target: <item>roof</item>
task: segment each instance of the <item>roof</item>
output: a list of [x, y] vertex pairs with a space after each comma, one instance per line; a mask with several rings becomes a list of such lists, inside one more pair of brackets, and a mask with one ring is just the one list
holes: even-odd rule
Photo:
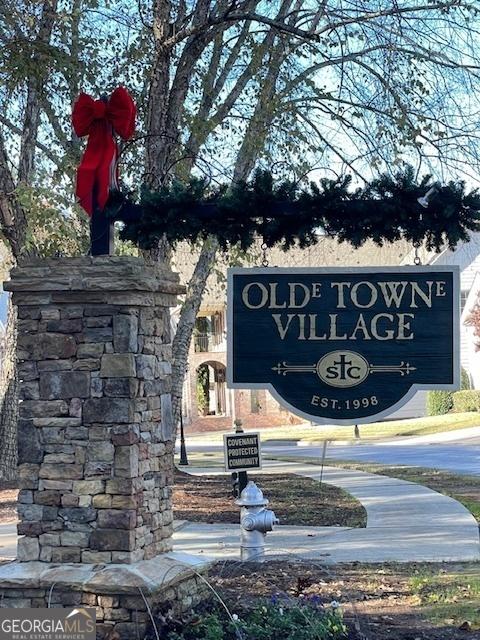
[[[297, 246], [285, 252], [277, 247], [267, 250], [266, 257], [270, 266], [295, 267], [320, 267], [325, 266], [340, 267], [361, 265], [366, 266], [395, 266], [403, 263], [412, 250], [411, 244], [404, 241], [379, 246], [370, 241], [366, 242], [361, 248], [353, 249], [349, 243], [340, 243], [334, 238], [322, 236], [316, 245], [302, 249]], [[212, 309], [217, 310], [224, 307], [226, 300], [226, 271], [228, 266], [260, 266], [262, 262], [262, 252], [260, 241], [249, 250], [247, 255], [243, 260], [228, 264], [228, 257], [232, 262], [232, 256], [219, 254], [207, 283], [207, 288], [202, 301], [202, 313]], [[186, 285], [191, 278], [200, 253], [198, 249], [193, 249], [186, 243], [181, 243], [175, 252], [173, 259], [173, 269], [180, 273], [180, 281]]]

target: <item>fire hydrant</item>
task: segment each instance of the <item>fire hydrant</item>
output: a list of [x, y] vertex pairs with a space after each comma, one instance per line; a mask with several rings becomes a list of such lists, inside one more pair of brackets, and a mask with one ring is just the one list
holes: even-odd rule
[[253, 481], [249, 481], [247, 485], [235, 503], [241, 507], [240, 521], [241, 527], [241, 561], [260, 561], [264, 558], [266, 533], [273, 530], [274, 525], [279, 522], [272, 510], [265, 508], [269, 501], [265, 499], [261, 490]]

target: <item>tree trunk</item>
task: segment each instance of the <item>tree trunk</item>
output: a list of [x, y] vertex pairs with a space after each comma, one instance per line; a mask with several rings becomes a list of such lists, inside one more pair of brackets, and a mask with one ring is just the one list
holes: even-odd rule
[[[218, 243], [215, 238], [209, 237], [204, 244], [188, 287], [185, 302], [182, 308], [173, 344], [172, 389], [172, 402], [174, 414], [175, 426], [179, 424], [182, 405], [183, 386], [191, 339], [196, 319], [201, 303], [207, 280], [213, 266], [218, 248]], [[234, 174], [236, 180], [246, 179], [252, 170], [274, 115], [273, 109], [265, 109], [265, 105], [273, 97], [279, 70], [277, 66], [280, 60], [281, 49], [277, 46], [273, 51], [269, 59], [270, 64], [265, 86], [260, 93], [253, 118], [250, 123], [236, 163]]]
[[37, 37], [35, 43], [37, 48], [33, 58], [37, 66], [34, 73], [27, 80], [27, 93], [23, 123], [18, 171], [18, 181], [28, 183], [32, 175], [34, 168], [36, 144], [40, 122], [41, 106], [41, 96], [49, 68], [48, 61], [42, 52], [42, 48], [50, 42], [52, 32], [57, 15], [57, 0], [45, 0], [42, 11]]
[[[57, 14], [57, 0], [43, 0], [42, 13], [35, 42], [35, 51], [34, 55], [35, 69], [26, 80], [26, 97], [17, 173], [18, 182], [29, 184], [34, 171], [36, 146], [40, 121], [42, 93], [49, 68], [43, 51], [50, 41]], [[0, 383], [0, 479], [12, 479], [16, 473], [17, 459], [18, 384], [16, 364], [16, 312], [10, 301]], [[13, 176], [10, 170], [4, 142], [0, 135], [0, 218], [2, 229], [16, 261], [25, 250], [27, 224], [26, 215], [16, 198], [16, 187]]]
[[[173, 343], [172, 386], [172, 402], [176, 429], [179, 423], [182, 405], [183, 386], [191, 339], [196, 319], [201, 303], [207, 280], [215, 261], [218, 248], [218, 241], [210, 236], [204, 243], [187, 291]], [[170, 165], [165, 164], [166, 159], [172, 161], [173, 155], [171, 142], [174, 138], [174, 132], [178, 132], [180, 120], [179, 116], [196, 59], [214, 36], [190, 38], [185, 47], [172, 86], [165, 125], [168, 136], [164, 141], [166, 147], [160, 148], [161, 142], [156, 150], [156, 157], [147, 157], [147, 165], [160, 167], [167, 172]], [[246, 178], [252, 169], [258, 154], [259, 147], [254, 142], [255, 138], [260, 135], [264, 141], [268, 125], [273, 120], [269, 110], [267, 115], [260, 117], [259, 112], [272, 99], [278, 74], [282, 48], [277, 44], [270, 56], [267, 80], [267, 88], [260, 91], [254, 117], [255, 122], [248, 127], [241, 154], [235, 169], [235, 180]], [[283, 0], [279, 15], [283, 15], [291, 4], [291, 0]], [[276, 33], [272, 30], [267, 36], [265, 42], [273, 44]], [[190, 160], [189, 169], [194, 163], [194, 157], [198, 151], [198, 144]], [[161, 156], [164, 164], [159, 162]], [[201, 7], [200, 2], [197, 9]]]
[[16, 310], [10, 300], [4, 346], [1, 364], [0, 397], [0, 475], [0, 480], [10, 480], [15, 477], [17, 464], [17, 436], [18, 402], [18, 381], [16, 367]]
[[179, 424], [182, 407], [183, 386], [191, 339], [196, 319], [201, 303], [207, 280], [213, 266], [218, 248], [218, 241], [213, 237], [209, 237], [204, 243], [198, 260], [188, 286], [186, 297], [180, 316], [173, 342], [172, 387], [172, 403], [176, 430]]

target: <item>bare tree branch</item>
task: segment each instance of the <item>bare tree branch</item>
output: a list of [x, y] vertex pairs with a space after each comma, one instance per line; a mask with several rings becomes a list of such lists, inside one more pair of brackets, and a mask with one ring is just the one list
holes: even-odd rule
[[[60, 158], [51, 151], [51, 149], [36, 139], [35, 146], [44, 153], [45, 156], [51, 161], [58, 166], [60, 163]], [[14, 134], [20, 136], [22, 135], [22, 129], [14, 124], [0, 113], [0, 123], [6, 127]]]
[[[27, 181], [33, 172], [37, 134], [40, 121], [41, 108], [40, 104], [45, 75], [48, 69], [46, 61], [41, 54], [37, 52], [35, 62], [38, 66], [27, 82], [27, 97], [23, 123], [18, 171], [18, 181]], [[42, 15], [36, 40], [36, 44], [48, 44], [56, 17], [57, 0], [45, 0], [42, 10]]]
[[1, 232], [7, 241], [15, 259], [18, 259], [23, 249], [25, 241], [26, 225], [25, 215], [22, 208], [17, 200], [16, 193], [16, 186], [12, 175], [8, 165], [8, 159], [3, 138], [0, 132], [0, 222]]
[[228, 11], [219, 15], [212, 14], [201, 24], [193, 24], [178, 31], [163, 42], [165, 47], [171, 48], [184, 40], [210, 28], [226, 22], [233, 23], [247, 21], [255, 22], [266, 25], [277, 30], [282, 33], [292, 35], [306, 41], [318, 42], [323, 34], [349, 25], [370, 22], [379, 18], [384, 17], [429, 11], [440, 9], [444, 10], [455, 7], [462, 6], [461, 0], [452, 0], [448, 2], [438, 2], [416, 6], [400, 7], [395, 5], [387, 10], [366, 13], [352, 17], [340, 19], [335, 22], [330, 22], [320, 30], [303, 29], [287, 22], [272, 18], [253, 11]]

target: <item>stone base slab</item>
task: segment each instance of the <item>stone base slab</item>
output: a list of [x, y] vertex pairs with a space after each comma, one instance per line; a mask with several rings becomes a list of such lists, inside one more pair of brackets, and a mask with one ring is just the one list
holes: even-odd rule
[[13, 562], [0, 566], [0, 607], [65, 607], [82, 605], [96, 608], [97, 630], [97, 640], [105, 638], [114, 630], [121, 639], [143, 638], [150, 621], [149, 607], [152, 611], [159, 609], [163, 611], [171, 610], [176, 614], [181, 614], [207, 598], [210, 592], [206, 583], [199, 575], [209, 566], [205, 561], [182, 553], [170, 553], [128, 565], [122, 564], [57, 564], [41, 562]]

